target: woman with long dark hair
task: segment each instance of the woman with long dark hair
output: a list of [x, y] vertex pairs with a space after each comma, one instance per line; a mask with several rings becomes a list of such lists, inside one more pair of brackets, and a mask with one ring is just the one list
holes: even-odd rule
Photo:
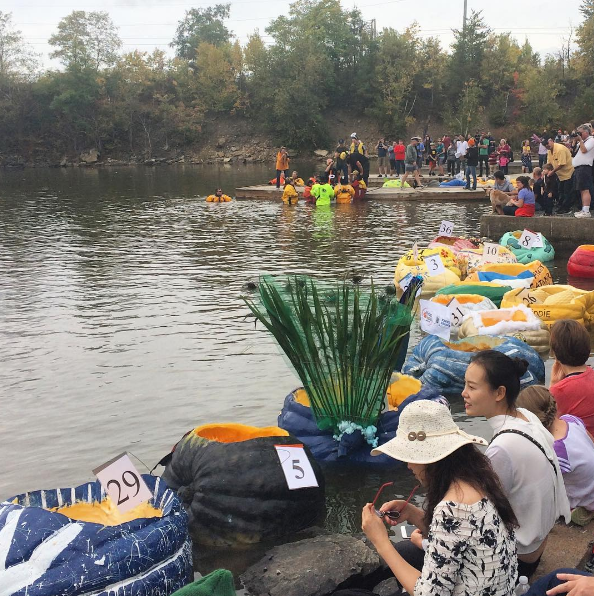
[[525, 360], [510, 357], [498, 351], [486, 350], [474, 356], [465, 374], [465, 387], [462, 393], [467, 414], [471, 416], [485, 416], [494, 433], [486, 453], [519, 522], [516, 534], [518, 548], [519, 574], [530, 577], [536, 570], [545, 547], [548, 534], [559, 517], [564, 517], [568, 524], [570, 517], [570, 508], [558, 460], [553, 447], [553, 438], [534, 414], [525, 409], [515, 407], [521, 385], [520, 380], [526, 372], [528, 364]]
[[[426, 400], [411, 403], [402, 413], [396, 437], [391, 441], [374, 450], [372, 454], [382, 453], [406, 462], [417, 479], [428, 491], [423, 510], [407, 502], [396, 500], [383, 504], [378, 511], [372, 503], [364, 507], [362, 515], [363, 530], [406, 591], [416, 596], [439, 595], [472, 595], [509, 596], [513, 594], [517, 575], [517, 562], [514, 529], [517, 523], [514, 513], [487, 458], [478, 450], [477, 445], [486, 445], [485, 439], [470, 435], [459, 429], [445, 405]], [[425, 552], [421, 571], [407, 562], [392, 545], [382, 519], [392, 526], [407, 520], [418, 528], [417, 539], [422, 539]]]

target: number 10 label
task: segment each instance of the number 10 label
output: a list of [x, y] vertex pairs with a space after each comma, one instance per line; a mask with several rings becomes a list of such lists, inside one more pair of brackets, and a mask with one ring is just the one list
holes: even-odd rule
[[275, 445], [276, 450], [286, 479], [289, 490], [294, 490], [302, 488], [319, 486], [313, 470], [308, 458], [302, 445]]
[[120, 513], [125, 513], [140, 504], [149, 500], [153, 496], [152, 493], [131, 461], [127, 453], [123, 453], [97, 468], [93, 471]]

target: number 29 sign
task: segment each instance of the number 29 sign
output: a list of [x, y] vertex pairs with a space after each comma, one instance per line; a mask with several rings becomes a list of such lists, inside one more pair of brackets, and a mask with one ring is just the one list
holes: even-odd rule
[[95, 469], [93, 471], [120, 513], [125, 513], [140, 504], [149, 500], [153, 496], [152, 493], [131, 461], [127, 453], [123, 453]]

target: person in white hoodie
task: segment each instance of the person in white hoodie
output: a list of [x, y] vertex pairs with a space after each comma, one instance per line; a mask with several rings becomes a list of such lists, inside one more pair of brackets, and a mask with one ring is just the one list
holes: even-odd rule
[[527, 369], [527, 362], [493, 350], [486, 350], [475, 355], [466, 372], [464, 390], [462, 394], [467, 414], [471, 416], [485, 416], [493, 430], [494, 435], [486, 452], [493, 468], [499, 477], [504, 492], [511, 504], [520, 526], [516, 531], [518, 554], [518, 575], [530, 578], [537, 568], [546, 544], [548, 535], [557, 520], [562, 516], [569, 524], [571, 512], [558, 460], [553, 447], [554, 439], [534, 414], [525, 409], [515, 407], [520, 390], [520, 381]]

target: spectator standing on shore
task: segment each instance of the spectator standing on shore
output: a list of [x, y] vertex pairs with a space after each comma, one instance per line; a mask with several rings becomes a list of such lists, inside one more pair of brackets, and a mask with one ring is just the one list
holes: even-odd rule
[[592, 132], [592, 128], [590, 124], [583, 124], [576, 129], [576, 137], [578, 149], [572, 160], [572, 164], [575, 170], [575, 188], [581, 195], [582, 210], [574, 213], [575, 217], [584, 218], [591, 217], [590, 211], [591, 199], [594, 190], [592, 173], [594, 158], [594, 138], [591, 136]]
[[533, 183], [532, 188], [535, 198], [536, 210], [544, 210], [545, 208], [543, 200], [544, 190], [544, 181], [541, 167], [535, 167], [533, 171]]
[[481, 135], [478, 146], [478, 159], [480, 167], [479, 176], [482, 177], [483, 175], [483, 163], [485, 167], [485, 174], [488, 178], [490, 172], [489, 165], [489, 138], [485, 135]]
[[572, 157], [568, 148], [564, 145], [554, 142], [553, 138], [547, 138], [547, 145], [548, 150], [547, 157], [547, 163], [550, 163], [553, 167], [552, 171], [548, 170], [547, 177], [555, 173], [559, 179], [559, 205], [557, 211], [558, 214], [569, 213], [572, 207], [574, 197], [573, 182], [574, 168], [572, 164]]
[[376, 147], [378, 158], [378, 177], [387, 176], [387, 171], [386, 167], [387, 159], [388, 148], [384, 141], [382, 137], [379, 141]]
[[425, 146], [421, 139], [419, 137], [415, 137], [417, 138], [417, 144], [416, 148], [417, 152], [417, 163], [419, 171], [420, 172], [423, 164], [423, 160], [425, 151]]
[[399, 139], [397, 143], [394, 147], [394, 152], [396, 168], [396, 175], [398, 176], [405, 173], [405, 159], [406, 147], [404, 144], [402, 139]]
[[473, 357], [465, 375], [465, 385], [462, 395], [467, 416], [485, 416], [494, 433], [486, 453], [519, 522], [519, 527], [516, 532], [518, 555], [518, 574], [530, 578], [538, 566], [550, 532], [559, 517], [563, 517], [567, 524], [570, 520], [570, 508], [557, 457], [553, 448], [553, 438], [544, 428], [536, 416], [525, 409], [518, 409], [516, 404], [520, 389], [520, 380], [527, 370], [527, 362], [493, 350], [484, 350]]
[[475, 139], [471, 137], [468, 141], [468, 148], [466, 154], [466, 162], [467, 164], [465, 173], [466, 177], [466, 184], [465, 189], [470, 190], [470, 177], [472, 174], [473, 182], [472, 191], [477, 189], [477, 175], [476, 168], [478, 164], [479, 155]]
[[573, 523], [583, 526], [590, 522], [594, 515], [594, 443], [581, 419], [571, 415], [558, 415], [557, 406], [554, 398], [546, 387], [534, 385], [526, 388], [519, 393], [518, 406], [527, 409], [536, 415], [544, 426], [552, 435], [554, 439], [554, 449], [558, 458], [572, 512], [571, 519]]
[[586, 364], [590, 353], [590, 340], [586, 328], [575, 320], [558, 320], [551, 328], [551, 351], [555, 358], [551, 374], [550, 392], [555, 398], [560, 415], [569, 414], [578, 417], [583, 420], [589, 433], [594, 436], [594, 370]]
[[405, 173], [402, 179], [402, 188], [404, 186], [409, 174], [413, 174], [418, 187], [422, 187], [421, 181], [419, 176], [418, 155], [417, 146], [419, 142], [419, 137], [411, 137], [411, 143], [406, 147], [405, 160]]
[[395, 157], [394, 147], [396, 143], [387, 142], [388, 150], [388, 169], [389, 167], [388, 174], [389, 176], [393, 176], [396, 170]]
[[505, 139], [501, 139], [500, 143], [497, 149], [498, 161], [499, 168], [506, 176], [509, 172], [508, 169], [508, 165], [511, 159], [511, 148]]
[[289, 163], [289, 159], [286, 148], [282, 146], [276, 156], [276, 188], [280, 190], [281, 180], [281, 173], [286, 181], [288, 177]]
[[468, 148], [468, 143], [464, 136], [465, 135], [459, 135], [458, 140], [456, 152], [456, 169], [458, 174], [461, 170], [464, 174], [466, 170], [466, 155]]
[[452, 140], [448, 133], [443, 136], [443, 142], [446, 153], [451, 144]]
[[444, 167], [446, 160], [446, 149], [442, 138], [437, 144], [435, 148], [439, 170], [439, 173], [442, 177], [444, 174]]
[[547, 151], [548, 151], [543, 138], [539, 138], [538, 155], [539, 162], [539, 166], [541, 169], [546, 162], [547, 158]]
[[523, 173], [532, 173], [532, 157], [530, 144], [530, 140], [524, 140], [522, 144], [522, 153], [521, 157], [522, 169]]
[[449, 175], [453, 178], [456, 174], [457, 160], [457, 143], [455, 139], [451, 141], [446, 153], [447, 165], [447, 171]]
[[552, 164], [546, 163], [543, 167], [543, 181], [544, 185], [542, 202], [545, 216], [551, 216], [553, 213], [553, 207], [557, 204], [559, 195], [559, 181], [558, 176], [554, 173]]

